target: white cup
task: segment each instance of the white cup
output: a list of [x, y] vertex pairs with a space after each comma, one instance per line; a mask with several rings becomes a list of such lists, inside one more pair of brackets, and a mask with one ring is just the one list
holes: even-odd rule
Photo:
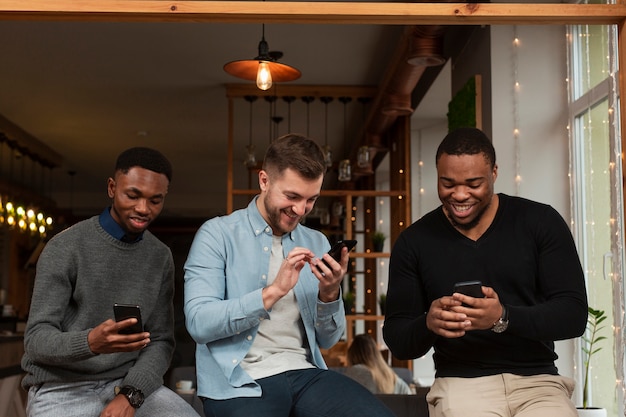
[[192, 386], [193, 384], [191, 380], [181, 380], [176, 382], [176, 386], [177, 390], [186, 391], [188, 391], [192, 389]]

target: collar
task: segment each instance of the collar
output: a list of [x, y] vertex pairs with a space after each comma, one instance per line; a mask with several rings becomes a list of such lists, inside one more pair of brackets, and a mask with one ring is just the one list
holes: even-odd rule
[[127, 237], [125, 232], [123, 228], [114, 220], [110, 212], [111, 205], [103, 210], [99, 217], [99, 222], [105, 231], [115, 238], [121, 241], [128, 243], [135, 243], [143, 239], [143, 232], [136, 240], [131, 240]]
[[[260, 195], [256, 195], [250, 202], [247, 208], [248, 218], [254, 234], [256, 237], [262, 234], [266, 234], [272, 237], [273, 233], [272, 229], [266, 221], [262, 216], [257, 206], [257, 201]], [[291, 240], [292, 242], [296, 240], [298, 235], [300, 233], [300, 224], [295, 229], [283, 237]]]

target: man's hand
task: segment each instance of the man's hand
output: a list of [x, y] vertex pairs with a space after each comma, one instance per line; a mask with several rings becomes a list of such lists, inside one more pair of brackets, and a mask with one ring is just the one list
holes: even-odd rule
[[319, 285], [319, 300], [323, 302], [329, 302], [336, 301], [339, 296], [341, 283], [343, 278], [347, 271], [347, 267], [349, 260], [349, 250], [344, 246], [341, 250], [341, 262], [337, 262], [327, 253], [323, 255], [323, 259], [329, 266], [326, 265], [322, 260], [318, 259], [316, 263], [311, 262], [311, 270], [320, 282]]
[[138, 320], [134, 318], [130, 318], [119, 322], [109, 319], [97, 326], [88, 333], [88, 343], [92, 352], [99, 354], [122, 352], [130, 352], [139, 350], [150, 344], [150, 334], [145, 332], [127, 335], [123, 334], [119, 334], [119, 330], [130, 326]]
[[263, 300], [265, 309], [268, 310], [280, 299], [286, 295], [296, 284], [299, 278], [299, 274], [305, 264], [309, 263], [314, 256], [313, 252], [308, 249], [300, 247], [296, 247], [291, 251], [283, 261], [275, 279], [271, 285], [263, 289]]
[[467, 329], [471, 327], [471, 322], [464, 313], [451, 311], [453, 308], [461, 306], [461, 301], [455, 299], [450, 296], [444, 296], [432, 302], [426, 317], [426, 324], [428, 329], [440, 336], [448, 338], [453, 338], [462, 337]]
[[452, 296], [445, 296], [432, 302], [427, 316], [426, 323], [429, 330], [442, 337], [451, 338], [462, 337], [466, 331], [485, 329], [491, 329], [501, 316], [502, 312], [502, 308], [497, 294], [492, 288], [483, 286], [482, 288], [485, 298], [476, 298], [455, 292]]
[[134, 417], [135, 413], [135, 408], [132, 407], [126, 397], [122, 395], [116, 395], [112, 401], [105, 407], [99, 417]]
[[502, 314], [502, 307], [498, 295], [493, 288], [484, 286], [482, 288], [484, 298], [476, 298], [458, 293], [452, 294], [452, 298], [468, 306], [454, 306], [451, 310], [457, 313], [462, 313], [466, 315], [471, 324], [471, 326], [465, 330], [491, 329], [495, 323], [499, 320]]

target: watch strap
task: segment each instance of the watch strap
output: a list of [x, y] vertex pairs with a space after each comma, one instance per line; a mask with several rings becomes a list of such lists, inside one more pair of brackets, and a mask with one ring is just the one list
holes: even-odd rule
[[501, 304], [502, 309], [502, 313], [500, 319], [496, 322], [493, 325], [491, 330], [496, 333], [501, 333], [505, 331], [508, 327], [509, 321], [509, 314], [507, 307], [503, 304]]
[[136, 409], [142, 405], [144, 401], [144, 396], [141, 390], [138, 389], [129, 385], [126, 385], [121, 387], [115, 387], [115, 393], [116, 395], [120, 394], [125, 396], [129, 402], [132, 407]]

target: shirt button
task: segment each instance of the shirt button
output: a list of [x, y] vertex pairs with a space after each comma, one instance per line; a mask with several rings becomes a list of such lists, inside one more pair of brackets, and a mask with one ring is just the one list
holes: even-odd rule
[[263, 249], [265, 252], [269, 251], [269, 248], [268, 247], [264, 247]]
[[266, 275], [262, 275], [262, 280], [266, 280], [267, 278], [267, 276]]
[[232, 359], [232, 363], [235, 364], [237, 363], [237, 359]]
[[268, 233], [270, 232], [270, 227], [269, 226], [265, 228], [265, 232]]
[[247, 338], [247, 340], [252, 340], [252, 336], [250, 335], [248, 335]]

